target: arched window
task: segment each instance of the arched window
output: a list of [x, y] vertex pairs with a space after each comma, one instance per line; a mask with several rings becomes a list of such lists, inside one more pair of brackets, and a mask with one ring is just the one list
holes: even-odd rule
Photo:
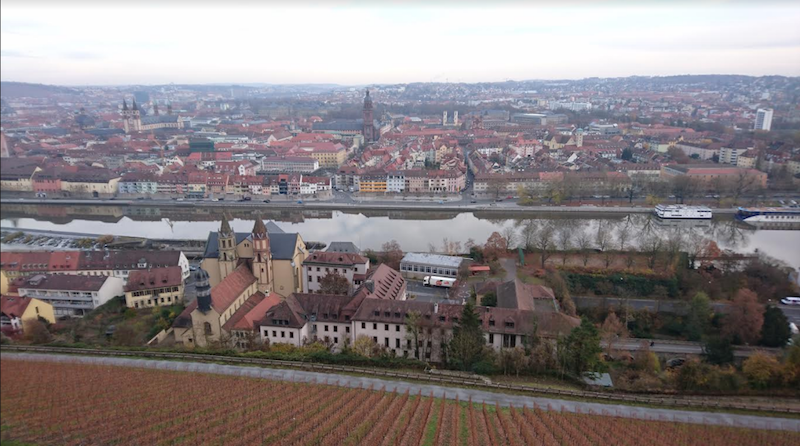
[[208, 322], [204, 322], [203, 327], [204, 325], [204, 333], [207, 335], [211, 335], [212, 333], [212, 328], [210, 323]]

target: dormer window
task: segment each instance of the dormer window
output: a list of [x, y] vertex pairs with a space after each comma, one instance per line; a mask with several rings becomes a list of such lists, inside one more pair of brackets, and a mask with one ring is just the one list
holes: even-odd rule
[[506, 328], [514, 328], [514, 322], [506, 322], [505, 325]]
[[489, 322], [489, 326], [495, 326], [495, 321], [490, 319]]

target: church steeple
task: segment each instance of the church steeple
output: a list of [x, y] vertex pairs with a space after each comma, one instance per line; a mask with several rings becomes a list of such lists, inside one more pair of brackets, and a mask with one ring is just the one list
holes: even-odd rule
[[224, 235], [228, 235], [233, 232], [232, 231], [229, 223], [227, 218], [223, 212], [221, 226], [219, 233]]
[[126, 101], [123, 97], [123, 105], [122, 109], [123, 111], [127, 111], [128, 110], [128, 106]]
[[220, 280], [224, 280], [224, 278], [235, 270], [237, 264], [238, 256], [236, 249], [236, 237], [230, 226], [227, 217], [223, 214], [220, 230], [218, 233], [218, 248], [219, 254], [218, 261], [220, 273]]
[[367, 143], [374, 141], [375, 137], [375, 130], [373, 116], [373, 103], [367, 88], [366, 93], [364, 100], [363, 111], [363, 123], [362, 134], [364, 138], [364, 142]]
[[257, 284], [259, 291], [266, 293], [270, 291], [272, 279], [272, 260], [269, 235], [265, 225], [260, 215], [257, 215], [252, 233], [253, 249], [253, 257], [252, 270], [253, 274], [257, 279]]

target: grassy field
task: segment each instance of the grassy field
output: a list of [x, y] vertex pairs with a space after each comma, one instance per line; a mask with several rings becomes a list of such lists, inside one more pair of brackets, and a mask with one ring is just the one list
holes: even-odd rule
[[385, 392], [380, 389], [351, 389], [325, 385], [283, 382], [232, 376], [62, 363], [5, 360], [0, 362], [0, 414], [3, 444], [211, 444], [420, 445], [425, 445], [620, 444], [787, 445], [800, 443], [800, 433], [687, 424], [664, 421], [647, 421], [596, 415], [551, 412], [537, 408], [509, 409], [415, 395]]

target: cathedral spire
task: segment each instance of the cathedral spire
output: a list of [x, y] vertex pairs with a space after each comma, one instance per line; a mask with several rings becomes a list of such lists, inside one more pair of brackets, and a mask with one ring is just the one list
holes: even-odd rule
[[138, 110], [138, 106], [134, 97], [132, 104], [132, 109], [134, 110]]
[[259, 213], [256, 218], [255, 224], [252, 233], [254, 238], [264, 238], [268, 236], [267, 230], [265, 225]]
[[126, 101], [124, 97], [123, 100], [123, 105], [122, 109], [123, 111], [127, 111], [128, 110], [128, 106]]
[[220, 231], [219, 232], [224, 235], [228, 235], [232, 233], [231, 227], [225, 214], [223, 213]]

